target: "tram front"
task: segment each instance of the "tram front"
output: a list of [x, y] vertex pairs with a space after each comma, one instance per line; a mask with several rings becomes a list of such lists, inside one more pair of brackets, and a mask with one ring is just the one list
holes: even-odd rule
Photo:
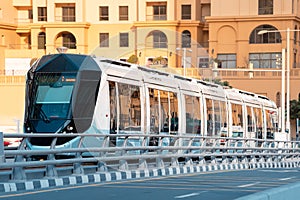
[[[82, 133], [88, 129], [91, 125], [101, 78], [101, 71], [98, 65], [92, 57], [84, 55], [68, 54], [56, 54], [45, 56], [35, 63], [28, 72], [26, 84], [26, 101], [25, 106], [24, 133]], [[28, 147], [32, 149], [40, 149], [34, 147], [50, 147], [52, 139], [48, 138], [33, 138], [28, 141]], [[76, 138], [72, 137], [59, 137], [55, 145], [72, 146], [76, 146]]]

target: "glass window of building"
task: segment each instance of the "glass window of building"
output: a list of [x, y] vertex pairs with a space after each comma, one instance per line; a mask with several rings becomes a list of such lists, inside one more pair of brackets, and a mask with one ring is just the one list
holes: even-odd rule
[[76, 39], [73, 34], [69, 33], [64, 33], [62, 34], [63, 40], [63, 46], [66, 47], [70, 49], [76, 49]]
[[182, 48], [190, 48], [191, 46], [191, 35], [190, 31], [186, 30], [185, 29], [182, 33]]
[[38, 21], [47, 21], [47, 7], [38, 7]]
[[218, 64], [218, 68], [236, 68], [236, 54], [218, 54], [217, 56]]
[[281, 56], [282, 58], [281, 52], [276, 52], [272, 53], [250, 53], [249, 56], [249, 62], [253, 63], [253, 68], [281, 68]]
[[75, 22], [75, 6], [70, 6], [72, 7], [62, 7], [62, 21], [65, 22]]
[[154, 31], [153, 34], [153, 47], [156, 48], [167, 48], [167, 38], [165, 34], [163, 32], [159, 31]]
[[109, 33], [100, 33], [99, 35], [100, 39], [99, 37], [100, 41], [100, 47], [109, 47]]
[[[249, 40], [250, 44], [261, 44], [266, 43], [264, 44], [273, 43], [281, 43], [281, 36], [280, 32], [275, 32], [278, 31], [274, 26], [268, 25], [262, 25], [257, 27], [251, 32]], [[263, 34], [257, 34], [261, 31], [274, 31], [272, 32], [267, 32]]]
[[191, 5], [182, 5], [181, 8], [181, 19], [184, 20], [190, 20], [191, 18]]
[[120, 47], [129, 47], [129, 34], [127, 33], [121, 33], [119, 34], [120, 42]]
[[127, 21], [128, 19], [128, 6], [119, 6], [119, 20], [122, 21]]
[[259, 0], [258, 5], [258, 14], [261, 15], [268, 15], [273, 14], [273, 0]]
[[28, 19], [32, 19], [31, 20], [33, 19], [33, 13], [32, 9], [29, 9], [28, 12]]
[[198, 61], [198, 67], [201, 68], [208, 68], [209, 66], [209, 58], [207, 57], [199, 57], [198, 59], [199, 63]]
[[167, 20], [167, 9], [166, 5], [157, 5], [153, 6], [153, 20]]
[[99, 20], [102, 21], [108, 21], [109, 19], [109, 7], [107, 6], [100, 6], [99, 9]]
[[46, 34], [44, 32], [40, 32], [42, 33], [39, 33], [38, 38], [38, 49], [46, 49], [46, 45], [45, 47], [46, 41]]

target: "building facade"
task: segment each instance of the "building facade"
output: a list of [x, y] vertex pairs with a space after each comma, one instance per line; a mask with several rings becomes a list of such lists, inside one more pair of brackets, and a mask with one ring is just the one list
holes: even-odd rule
[[[300, 31], [300, 2], [295, 0], [153, 0], [6, 0], [0, 2], [0, 70], [3, 75], [15, 75], [27, 69], [31, 60], [50, 53], [56, 53], [56, 48], [63, 46], [68, 47], [70, 53], [92, 54], [116, 59], [127, 60], [133, 56], [139, 64], [151, 67], [158, 67], [166, 71], [174, 72], [208, 80], [217, 79], [228, 81], [231, 86], [241, 89], [265, 95], [272, 99], [280, 106], [282, 91], [281, 73], [283, 53], [288, 56], [289, 64], [285, 62], [286, 67], [290, 70], [290, 99], [299, 99], [300, 89], [300, 51]], [[217, 66], [216, 72], [212, 72], [213, 66]], [[270, 31], [263, 34], [259, 31]]]

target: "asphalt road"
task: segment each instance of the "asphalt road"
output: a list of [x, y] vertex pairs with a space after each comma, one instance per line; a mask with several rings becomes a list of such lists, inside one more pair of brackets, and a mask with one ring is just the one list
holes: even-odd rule
[[222, 200], [233, 199], [277, 187], [300, 181], [300, 169], [261, 169], [251, 170], [233, 171], [209, 172], [177, 176], [161, 177], [148, 179], [132, 180], [117, 182], [113, 182], [56, 188], [40, 190], [12, 193], [4, 193], [0, 194], [0, 199], [11, 200], [72, 200], [148, 200], [152, 199], [159, 200], [167, 200], [182, 199], [186, 200], [201, 199], [207, 199], [212, 200], [220, 199]]

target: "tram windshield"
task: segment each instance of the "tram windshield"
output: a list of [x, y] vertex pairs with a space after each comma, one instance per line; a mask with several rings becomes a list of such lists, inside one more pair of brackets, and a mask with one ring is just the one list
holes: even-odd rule
[[53, 119], [64, 119], [68, 118], [68, 116], [71, 100], [73, 89], [75, 82], [76, 78], [76, 74], [72, 73], [73, 74], [67, 73], [38, 73], [36, 77], [36, 85], [33, 87], [36, 87], [36, 94], [33, 94], [34, 101], [32, 105], [32, 109], [31, 116], [32, 119], [41, 119], [47, 122]]

